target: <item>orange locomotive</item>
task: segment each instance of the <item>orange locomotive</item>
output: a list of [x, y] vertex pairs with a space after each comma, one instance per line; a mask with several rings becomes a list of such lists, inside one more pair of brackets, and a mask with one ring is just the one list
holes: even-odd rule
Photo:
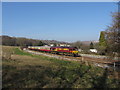
[[74, 56], [78, 56], [78, 52], [77, 48], [71, 47], [57, 47], [43, 46], [29, 46], [28, 49], [33, 50], [44, 52], [46, 52], [58, 54], [70, 55]]

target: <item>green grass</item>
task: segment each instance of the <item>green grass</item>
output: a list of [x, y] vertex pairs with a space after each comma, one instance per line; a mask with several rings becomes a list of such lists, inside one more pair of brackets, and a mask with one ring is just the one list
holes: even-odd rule
[[27, 55], [32, 56], [32, 54], [25, 52], [24, 52], [18, 48], [14, 48], [14, 53], [18, 55]]
[[73, 61], [74, 62], [70, 61], [60, 60], [58, 59], [45, 56], [38, 55], [34, 55], [27, 52], [25, 52], [19, 49], [20, 48], [15, 48], [14, 50], [15, 54], [20, 55], [25, 55], [33, 57], [42, 59], [43, 60], [47, 60], [55, 63], [61, 65], [63, 65], [68, 66], [66, 65], [70, 66], [72, 63], [72, 67], [74, 64], [76, 66], [80, 64], [78, 63], [77, 63]]
[[[111, 87], [109, 88], [119, 87], [117, 83], [118, 81], [118, 79], [114, 79], [109, 78], [109, 76], [106, 69], [105, 71], [104, 69], [92, 66], [87, 66], [83, 64], [73, 61], [66, 61], [53, 58], [45, 57], [47, 56], [33, 55], [20, 50], [17, 48], [13, 48], [9, 50], [12, 50], [13, 50], [16, 57], [16, 59], [12, 60], [4, 59], [3, 62], [3, 84], [3, 88], [98, 88], [103, 87], [101, 88], [106, 88]], [[6, 51], [8, 50], [7, 47], [5, 47]]]

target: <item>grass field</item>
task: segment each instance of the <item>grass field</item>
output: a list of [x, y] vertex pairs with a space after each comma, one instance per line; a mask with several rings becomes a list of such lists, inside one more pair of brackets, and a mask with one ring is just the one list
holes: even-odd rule
[[3, 58], [2, 63], [3, 67], [1, 68], [3, 69], [2, 78], [3, 88], [109, 88], [107, 87], [112, 88], [119, 87], [118, 84], [119, 80], [114, 78], [111, 78], [107, 72], [109, 71], [97, 67], [91, 66], [87, 66], [81, 63], [73, 61], [68, 61], [60, 60], [53, 58], [37, 55], [33, 55], [22, 51], [17, 47], [3, 46]]

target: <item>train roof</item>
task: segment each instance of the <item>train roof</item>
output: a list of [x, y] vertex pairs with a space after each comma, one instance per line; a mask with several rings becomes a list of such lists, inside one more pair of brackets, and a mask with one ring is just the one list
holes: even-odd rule
[[56, 48], [65, 48], [74, 49], [78, 49], [76, 47], [72, 47], [60, 46], [27, 46], [30, 47], [43, 47]]
[[62, 47], [58, 46], [58, 47], [53, 46], [53, 47], [50, 48], [64, 48], [75, 49], [77, 47]]
[[51, 47], [49, 46], [27, 46], [30, 47]]

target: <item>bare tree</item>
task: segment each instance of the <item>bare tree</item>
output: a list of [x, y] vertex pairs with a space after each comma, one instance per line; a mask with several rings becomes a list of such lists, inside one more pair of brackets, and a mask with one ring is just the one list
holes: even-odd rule
[[117, 53], [117, 56], [120, 55], [120, 12], [115, 12], [114, 14], [113, 12], [112, 18], [113, 16], [112, 24], [107, 28], [106, 33], [107, 47], [107, 51], [108, 49], [109, 54], [116, 55]]

